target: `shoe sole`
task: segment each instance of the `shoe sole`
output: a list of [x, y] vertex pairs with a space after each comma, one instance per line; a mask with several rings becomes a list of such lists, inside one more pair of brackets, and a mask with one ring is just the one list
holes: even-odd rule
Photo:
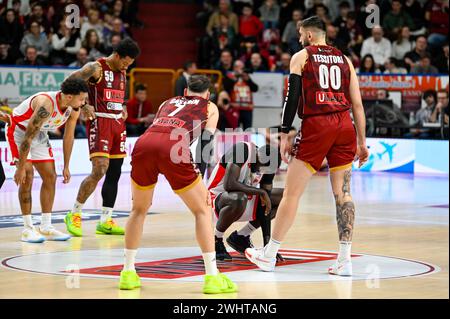
[[33, 240], [35, 241], [31, 240], [25, 240], [21, 239], [21, 242], [30, 243], [42, 243], [46, 241], [45, 239], [41, 240]]
[[110, 235], [123, 236], [126, 234], [122, 233], [110, 233], [97, 230], [96, 229], [96, 234], [105, 235]]
[[46, 241], [66, 241], [70, 239], [72, 237], [68, 236], [70, 237], [56, 238], [46, 238]]
[[138, 285], [140, 286], [119, 286], [119, 289], [122, 290], [132, 290], [140, 288], [142, 286]]
[[246, 258], [254, 264], [260, 269], [265, 272], [273, 272], [275, 269], [275, 267], [270, 267], [270, 268], [262, 266], [259, 264], [257, 262], [253, 257], [254, 256], [250, 255], [246, 250], [245, 253]]

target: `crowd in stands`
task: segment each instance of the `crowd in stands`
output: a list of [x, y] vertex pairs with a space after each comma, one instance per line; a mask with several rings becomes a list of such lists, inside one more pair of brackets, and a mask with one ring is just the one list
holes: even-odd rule
[[[37, 66], [46, 65], [79, 67], [100, 57], [109, 55], [112, 51], [113, 46], [126, 37], [131, 37], [131, 27], [142, 25], [136, 17], [137, 13], [138, 0], [102, 0], [98, 1], [88, 0], [77, 1], [69, 0], [50, 1], [42, 0], [2, 0], [0, 4], [0, 65], [25, 65]], [[66, 12], [66, 6], [73, 3], [79, 6], [79, 17], [71, 16], [75, 11]], [[71, 24], [76, 27], [70, 28]]]
[[[443, 0], [280, 0], [215, 0], [204, 1], [202, 12], [197, 16], [199, 22], [205, 29], [205, 36], [200, 40], [199, 67], [204, 68], [214, 68], [224, 71], [224, 60], [228, 60], [227, 56], [223, 57], [222, 52], [230, 52], [233, 61], [241, 60], [249, 70], [287, 72], [283, 59], [301, 50], [297, 25], [298, 21], [313, 15], [319, 16], [326, 25], [328, 42], [350, 57], [358, 71], [362, 73], [391, 73], [449, 74], [449, 48], [448, 43], [449, 21], [449, 0]], [[366, 12], [366, 7], [375, 4], [379, 7], [379, 25], [376, 20], [371, 24], [370, 12]]]
[[[252, 92], [256, 92], [258, 88], [248, 75], [258, 71], [288, 74], [291, 56], [303, 48], [299, 42], [298, 22], [308, 17], [315, 15], [322, 19], [326, 27], [327, 40], [329, 44], [338, 48], [351, 59], [358, 73], [387, 74], [449, 74], [449, 47], [448, 43], [449, 21], [449, 0], [270, 0], [208, 0], [203, 2], [203, 9], [197, 16], [198, 21], [205, 31], [199, 42], [199, 51], [198, 62], [200, 68], [209, 68], [221, 71], [224, 78], [224, 90], [218, 94], [218, 104], [221, 114], [219, 126], [235, 128], [241, 125], [245, 129], [252, 126]], [[408, 115], [396, 110], [399, 123], [404, 126], [421, 126], [424, 122], [425, 114], [413, 115], [422, 119], [408, 121]], [[403, 129], [410, 136], [425, 136], [421, 130]], [[431, 113], [448, 112], [446, 107], [437, 109], [434, 105]], [[438, 122], [438, 117], [429, 115], [427, 122]], [[372, 10], [367, 10], [372, 5], [376, 5], [375, 15]]]

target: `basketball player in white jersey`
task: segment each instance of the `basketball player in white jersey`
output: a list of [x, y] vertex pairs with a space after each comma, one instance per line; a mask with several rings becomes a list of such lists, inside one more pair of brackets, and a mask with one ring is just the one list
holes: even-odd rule
[[[19, 187], [19, 200], [24, 221], [24, 227], [21, 240], [30, 243], [40, 243], [46, 240], [63, 241], [69, 240], [70, 236], [55, 229], [51, 224], [51, 214], [55, 195], [56, 177], [56, 170], [52, 151], [47, 131], [56, 129], [65, 124], [65, 130], [63, 143], [64, 161], [63, 177], [66, 184], [70, 181], [69, 161], [71, 156], [74, 138], [74, 133], [80, 109], [86, 103], [88, 95], [88, 86], [82, 79], [66, 79], [61, 86], [61, 91], [41, 92], [29, 97], [13, 110], [6, 127], [6, 136], [16, 169], [14, 180]], [[35, 168], [42, 179], [41, 194], [40, 198], [41, 202], [42, 218], [40, 227], [35, 228], [32, 221], [31, 213], [32, 203], [31, 193], [34, 173]]]
[[[250, 237], [255, 230], [261, 227], [265, 245], [269, 241], [271, 233], [271, 221], [275, 216], [277, 208], [281, 200], [283, 189], [279, 188], [273, 188], [273, 181], [276, 172], [281, 162], [281, 157], [277, 148], [266, 145], [259, 148], [252, 142], [238, 142], [225, 153], [215, 167], [208, 181], [208, 189], [210, 193], [216, 225], [215, 232], [216, 260], [233, 260], [223, 244], [223, 236], [226, 230], [235, 222], [248, 222], [243, 228], [232, 233], [227, 239], [227, 243], [235, 250], [243, 255], [247, 248], [253, 247]], [[278, 255], [278, 260], [283, 261], [282, 256]]]

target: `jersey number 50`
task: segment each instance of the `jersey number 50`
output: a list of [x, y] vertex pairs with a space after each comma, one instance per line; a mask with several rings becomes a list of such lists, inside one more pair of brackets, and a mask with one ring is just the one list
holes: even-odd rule
[[331, 87], [335, 90], [339, 90], [341, 87], [341, 70], [338, 65], [333, 65], [329, 68], [326, 64], [321, 64], [319, 67], [319, 80], [321, 88], [325, 89], [329, 89], [331, 83]]

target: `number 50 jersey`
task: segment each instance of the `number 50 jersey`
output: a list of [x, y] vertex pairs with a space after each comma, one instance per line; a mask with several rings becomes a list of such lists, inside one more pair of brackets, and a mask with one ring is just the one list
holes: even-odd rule
[[346, 111], [351, 108], [350, 88], [350, 67], [347, 60], [340, 50], [330, 46], [311, 46], [306, 47], [308, 58], [302, 71], [302, 98], [299, 103], [298, 114], [301, 118], [316, 115]]

